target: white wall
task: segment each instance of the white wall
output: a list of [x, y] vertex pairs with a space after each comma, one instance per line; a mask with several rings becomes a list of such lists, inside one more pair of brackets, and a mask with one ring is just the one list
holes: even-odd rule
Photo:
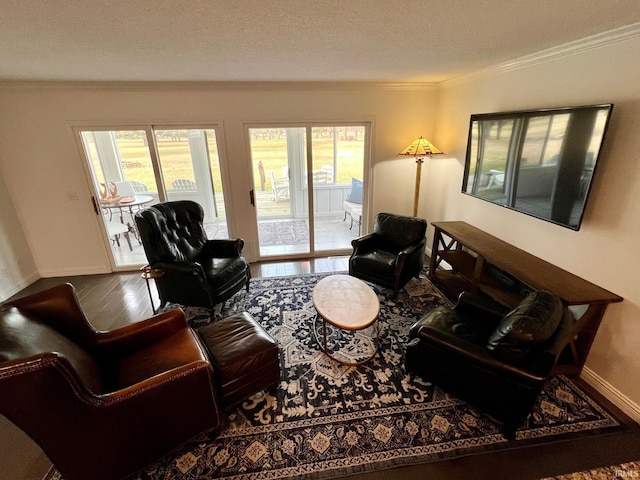
[[9, 297], [36, 280], [40, 278], [28, 244], [9, 193], [3, 176], [0, 171], [0, 301]]
[[[373, 121], [373, 164], [389, 163], [391, 168], [381, 167], [382, 175], [378, 176], [374, 170], [371, 212], [385, 209], [393, 212], [411, 214], [413, 194], [406, 187], [406, 175], [414, 175], [414, 163], [395, 155], [418, 135], [432, 136], [436, 107], [437, 89], [431, 85], [319, 84], [213, 84], [137, 85], [26, 84], [12, 83], [0, 86], [0, 167], [32, 250], [40, 275], [45, 277], [108, 272], [110, 267], [97, 220], [90, 202], [91, 193], [83, 169], [83, 161], [72, 131], [73, 126], [187, 125], [209, 125], [216, 122], [223, 132], [222, 156], [226, 157], [231, 184], [226, 190], [231, 196], [231, 233], [247, 239], [255, 226], [245, 210], [250, 209], [248, 192], [251, 184], [248, 153], [243, 132], [245, 122]], [[250, 261], [256, 245], [249, 242], [244, 247]], [[9, 227], [0, 223], [0, 232]]]
[[[437, 139], [449, 158], [428, 173], [430, 195], [426, 207], [426, 215], [432, 220], [463, 220], [527, 251], [623, 297], [625, 302], [609, 306], [587, 361], [588, 372], [614, 389], [623, 402], [629, 402], [632, 409], [640, 405], [640, 289], [638, 282], [640, 266], [640, 180], [640, 63], [638, 59], [640, 40], [636, 37], [628, 40], [550, 56], [542, 61], [520, 62], [504, 68], [498, 68], [442, 85]], [[582, 227], [576, 232], [460, 194], [470, 113], [605, 103], [615, 103], [609, 129]]]

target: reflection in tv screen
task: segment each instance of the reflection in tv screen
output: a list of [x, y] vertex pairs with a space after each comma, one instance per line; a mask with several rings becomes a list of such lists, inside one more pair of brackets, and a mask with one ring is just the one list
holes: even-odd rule
[[575, 230], [579, 230], [613, 104], [471, 115], [462, 192]]

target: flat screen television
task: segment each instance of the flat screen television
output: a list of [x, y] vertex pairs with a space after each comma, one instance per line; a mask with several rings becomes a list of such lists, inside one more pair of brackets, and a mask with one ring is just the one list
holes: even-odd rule
[[575, 230], [579, 231], [612, 110], [613, 104], [493, 113], [471, 114], [462, 192], [505, 207]]

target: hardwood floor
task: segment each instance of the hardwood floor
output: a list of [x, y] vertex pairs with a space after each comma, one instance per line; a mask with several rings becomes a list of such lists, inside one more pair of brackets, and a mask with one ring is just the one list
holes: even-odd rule
[[[640, 428], [614, 407], [610, 406], [613, 411], [630, 423], [630, 428], [628, 432], [601, 437], [589, 438], [552, 444], [470, 456], [428, 464], [393, 469], [346, 477], [353, 480], [430, 479], [454, 480], [467, 479], [535, 479], [640, 459]], [[153, 315], [145, 283], [140, 277], [139, 272], [43, 279], [39, 280], [15, 296], [20, 297], [65, 282], [70, 282], [76, 287], [80, 301], [90, 321], [97, 329], [110, 329], [137, 321]], [[0, 480], [41, 480], [50, 467], [50, 462], [37, 445], [4, 417], [0, 415]], [[348, 257], [332, 257], [303, 261], [252, 264], [252, 277], [268, 277], [348, 270]], [[157, 296], [153, 287], [154, 305], [159, 305]], [[609, 404], [594, 390], [593, 395]], [[580, 382], [586, 389], [590, 387]]]

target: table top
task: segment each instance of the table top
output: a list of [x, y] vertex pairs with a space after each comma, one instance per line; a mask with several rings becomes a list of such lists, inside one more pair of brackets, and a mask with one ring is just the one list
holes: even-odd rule
[[380, 306], [378, 298], [372, 288], [362, 281], [349, 275], [330, 275], [320, 280], [313, 289], [313, 305], [320, 316], [332, 325], [345, 330], [361, 330], [373, 324], [377, 318]]
[[[139, 205], [149, 203], [153, 201], [153, 197], [149, 195], [133, 195], [133, 201], [126, 202], [118, 201], [119, 202], [105, 203], [101, 202], [100, 205], [105, 208], [121, 208]], [[122, 197], [126, 199], [128, 197]]]
[[623, 301], [621, 297], [550, 263], [518, 248], [473, 226], [461, 221], [432, 222], [436, 230], [458, 241], [480, 256], [486, 261], [531, 287], [538, 290], [548, 290], [553, 292], [569, 305], [577, 305], [618, 302]]

